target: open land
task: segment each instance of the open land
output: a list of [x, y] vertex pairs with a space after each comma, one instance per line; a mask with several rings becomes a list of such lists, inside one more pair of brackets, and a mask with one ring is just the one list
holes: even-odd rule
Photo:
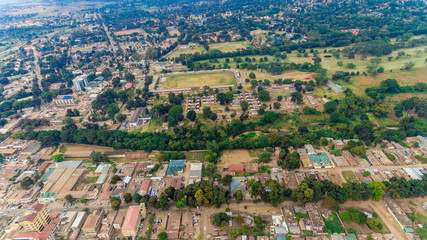
[[214, 72], [200, 73], [177, 75], [167, 76], [165, 82], [159, 81], [158, 85], [170, 89], [178, 89], [196, 87], [211, 86], [234, 85], [236, 81], [233, 73], [229, 71], [223, 72]]

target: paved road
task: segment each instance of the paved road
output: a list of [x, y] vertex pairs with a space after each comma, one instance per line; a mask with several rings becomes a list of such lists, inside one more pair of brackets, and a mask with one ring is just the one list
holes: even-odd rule
[[427, 168], [427, 164], [419, 163], [415, 164], [409, 165], [391, 165], [385, 166], [387, 165], [369, 166], [353, 166], [345, 167], [327, 168], [317, 169], [303, 170], [306, 172], [311, 172], [315, 171], [322, 172], [331, 172], [344, 171], [348, 171], [363, 170], [368, 169], [387, 170], [398, 169], [405, 168], [420, 167]]
[[42, 87], [41, 83], [42, 81], [42, 77], [40, 67], [38, 63], [39, 59], [39, 53], [34, 45], [31, 45], [31, 47], [33, 51], [34, 55], [34, 59], [35, 71], [38, 81], [39, 86], [40, 88]]
[[112, 47], [113, 52], [116, 53], [117, 49], [116, 43], [115, 42], [113, 38], [112, 38], [108, 29], [104, 22], [104, 21], [100, 12], [98, 12], [98, 15], [102, 23], [102, 25], [106, 33], [109, 40], [110, 44]]

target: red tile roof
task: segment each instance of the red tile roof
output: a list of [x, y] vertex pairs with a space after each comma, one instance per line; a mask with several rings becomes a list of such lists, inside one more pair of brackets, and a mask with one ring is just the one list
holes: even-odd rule
[[236, 164], [232, 165], [229, 165], [228, 170], [231, 172], [243, 172], [244, 170], [244, 165]]
[[38, 212], [45, 206], [42, 204], [38, 204], [40, 203], [33, 205], [33, 209]]
[[28, 214], [30, 215], [26, 215], [21, 221], [21, 222], [25, 222], [26, 221], [31, 222], [35, 219], [36, 215], [37, 214]]
[[137, 224], [138, 218], [138, 216], [140, 212], [139, 206], [135, 205], [137, 206], [130, 206], [128, 210], [122, 227], [122, 231], [130, 231], [134, 230]]
[[35, 237], [37, 233], [35, 232], [19, 232], [17, 233], [16, 233], [13, 239], [30, 239]]
[[150, 179], [146, 179], [141, 183], [140, 190], [141, 191], [148, 191], [150, 183]]

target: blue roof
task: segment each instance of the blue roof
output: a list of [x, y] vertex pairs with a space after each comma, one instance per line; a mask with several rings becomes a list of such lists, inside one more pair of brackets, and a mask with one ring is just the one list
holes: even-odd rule
[[169, 167], [184, 167], [185, 165], [185, 161], [183, 160], [171, 160], [169, 164]]
[[64, 96], [63, 99], [73, 99], [73, 97], [69, 96]]
[[286, 235], [276, 235], [276, 240], [286, 240]]
[[245, 177], [233, 177], [232, 179], [231, 186], [231, 190], [233, 194], [235, 193], [237, 189], [239, 189], [243, 191], [241, 192], [245, 192], [245, 182], [244, 184]]

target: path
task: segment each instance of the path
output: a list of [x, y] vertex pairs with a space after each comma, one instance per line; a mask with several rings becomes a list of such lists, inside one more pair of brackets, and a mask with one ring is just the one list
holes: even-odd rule
[[117, 48], [116, 44], [114, 40], [111, 36], [109, 31], [106, 25], [105, 24], [101, 14], [98, 9], [98, 15], [101, 21], [103, 27], [106, 33], [109, 40], [110, 44], [112, 47], [113, 52], [116, 53], [117, 49]]

